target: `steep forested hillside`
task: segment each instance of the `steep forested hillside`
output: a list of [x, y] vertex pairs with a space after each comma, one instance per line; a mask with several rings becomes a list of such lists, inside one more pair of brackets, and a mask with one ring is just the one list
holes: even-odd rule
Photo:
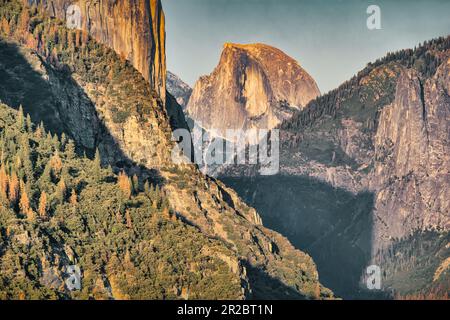
[[[4, 250], [0, 250], [0, 261], [6, 261], [1, 270], [9, 270], [10, 261], [16, 261], [0, 286], [6, 298], [24, 297], [65, 298], [107, 297], [118, 298], [271, 298], [316, 299], [333, 297], [332, 292], [320, 284], [316, 267], [310, 256], [294, 248], [285, 237], [266, 228], [255, 210], [245, 205], [235, 193], [218, 181], [205, 176], [193, 165], [176, 165], [172, 160], [171, 130], [185, 122], [179, 107], [169, 96], [167, 105], [138, 71], [125, 59], [109, 48], [97, 42], [84, 30], [68, 30], [63, 21], [49, 15], [41, 6], [24, 6], [17, 0], [0, 0], [0, 98], [12, 111], [22, 105], [32, 124], [42, 123], [46, 129], [59, 137], [47, 155], [39, 155], [40, 143], [29, 136], [30, 152], [35, 154], [30, 167], [36, 183], [23, 176], [24, 184], [29, 186], [30, 213], [35, 219], [28, 220], [20, 207], [12, 209], [7, 201], [4, 205], [5, 215], [13, 218], [2, 221]], [[64, 171], [50, 174], [49, 186], [44, 188], [39, 183], [51, 157], [59, 157], [69, 174], [64, 180], [70, 194], [61, 203], [53, 199]], [[62, 266], [74, 261], [82, 267], [84, 282], [82, 292], [68, 292], [61, 280]], [[86, 157], [75, 157], [72, 163], [66, 159], [63, 141], [71, 138], [77, 153]], [[62, 226], [57, 236], [44, 228], [72, 218], [76, 221], [70, 226]], [[134, 191], [124, 200], [120, 190], [131, 185], [121, 172], [130, 176]], [[73, 188], [82, 211], [76, 215], [70, 200]], [[38, 215], [41, 198], [46, 200], [46, 216], [42, 218]], [[7, 178], [13, 175], [12, 161], [4, 162]], [[17, 223], [21, 225], [16, 233], [8, 233]], [[15, 140], [11, 140], [11, 150], [18, 147]], [[161, 201], [153, 199], [155, 193], [162, 197]], [[6, 122], [5, 130], [12, 130]], [[219, 288], [226, 283], [227, 288]]]
[[[98, 154], [93, 160], [76, 154], [73, 141], [48, 133], [42, 125], [35, 127], [29, 118], [1, 103], [0, 108], [0, 147], [1, 157], [0, 180], [0, 299], [40, 299], [67, 298], [88, 299], [129, 298], [133, 299], [220, 298], [243, 298], [241, 278], [222, 259], [232, 255], [230, 250], [217, 241], [210, 239], [194, 228], [182, 223], [171, 209], [167, 198], [154, 181], [141, 181], [137, 176], [129, 177], [124, 173], [114, 174], [110, 168], [102, 168]], [[78, 265], [82, 271], [82, 291], [69, 291], [64, 283], [69, 277], [65, 268], [71, 265]]]

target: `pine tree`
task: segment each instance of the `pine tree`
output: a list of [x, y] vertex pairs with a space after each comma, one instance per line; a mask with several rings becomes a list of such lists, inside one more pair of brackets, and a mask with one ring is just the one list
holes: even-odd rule
[[151, 200], [153, 201], [155, 198], [155, 187], [152, 185], [154, 184], [150, 185], [149, 195], [148, 195]]
[[118, 185], [125, 199], [130, 199], [132, 192], [132, 188], [130, 180], [126, 174], [127, 173], [121, 172], [118, 177]]
[[54, 148], [54, 149], [57, 153], [59, 149], [60, 151], [60, 142], [59, 138], [57, 134], [54, 134], [52, 138], [51, 139], [51, 144]]
[[69, 201], [71, 202], [69, 203], [73, 205], [73, 206], [77, 205], [78, 202], [77, 195], [76, 191], [73, 188], [71, 194]]
[[63, 177], [62, 177], [59, 182], [57, 188], [57, 196], [61, 203], [64, 202], [66, 195], [67, 190], [66, 189], [66, 185]]
[[[30, 158], [30, 150], [29, 139], [27, 134], [24, 134], [21, 139], [20, 144], [20, 149], [19, 154], [21, 161], [21, 165], [23, 168], [23, 172], [28, 182], [32, 181], [34, 178], [34, 173], [33, 166], [32, 162]], [[23, 176], [21, 173], [20, 177], [23, 178]]]
[[154, 193], [154, 198], [152, 199], [154, 207], [158, 209], [160, 209], [161, 208], [162, 200], [160, 188], [158, 185], [156, 185]]
[[65, 133], [62, 133], [61, 138], [61, 149], [59, 150], [63, 151], [66, 145], [67, 141], [67, 137]]
[[[28, 152], [24, 152], [22, 163], [23, 171], [24, 174], [27, 182], [32, 182], [34, 179], [34, 171], [32, 162], [30, 158], [30, 154]], [[20, 177], [23, 178], [23, 177], [24, 176]]]
[[73, 160], [75, 158], [76, 154], [75, 149], [75, 145], [73, 141], [73, 140], [70, 139], [68, 143], [66, 144], [65, 149], [65, 153], [66, 159], [71, 160]]
[[22, 160], [20, 155], [20, 151], [19, 154], [16, 156], [13, 169], [19, 170], [22, 166]]
[[21, 31], [25, 33], [29, 32], [29, 28], [30, 16], [27, 8], [24, 8], [21, 13], [19, 20], [19, 27]]
[[[61, 172], [61, 179], [65, 180], [64, 181], [64, 183], [70, 182], [71, 178], [71, 176], [69, 172], [69, 166], [65, 165], [64, 165]], [[67, 193], [67, 190], [66, 191]]]
[[100, 153], [98, 148], [97, 147], [93, 163], [93, 170], [95, 178], [98, 180], [101, 178], [101, 158]]
[[138, 193], [139, 191], [139, 179], [136, 174], [134, 175], [133, 175], [132, 179], [132, 183], [133, 191], [134, 193]]
[[39, 179], [39, 188], [42, 190], [48, 190], [51, 185], [52, 181], [52, 179], [51, 175], [52, 171], [51, 162], [48, 162], [44, 169], [43, 173], [42, 174]]
[[131, 212], [127, 209], [125, 213], [126, 221], [127, 228], [131, 229], [133, 228], [132, 219], [130, 213]]
[[31, 117], [28, 113], [27, 115], [26, 120], [26, 129], [28, 133], [32, 133], [33, 131], [33, 126], [32, 122]]
[[16, 205], [17, 202], [19, 197], [19, 191], [20, 183], [18, 178], [15, 172], [13, 172], [9, 180], [9, 199], [11, 203], [11, 204]]
[[19, 204], [20, 212], [26, 215], [28, 220], [33, 220], [34, 218], [34, 214], [31, 208], [26, 186], [24, 182], [20, 180], [20, 190], [21, 196]]
[[22, 105], [19, 106], [19, 107], [17, 119], [17, 124], [20, 130], [23, 132], [25, 131], [25, 120], [24, 113]]
[[50, 162], [50, 164], [53, 174], [58, 177], [61, 172], [63, 166], [62, 161], [60, 157], [58, 152], [55, 152], [55, 153], [51, 159]]
[[[43, 128], [43, 123], [41, 122], [37, 127], [35, 132], [35, 136], [37, 139], [41, 139], [45, 133], [45, 131]], [[44, 132], [42, 131], [44, 130]]]
[[10, 29], [9, 22], [5, 19], [7, 18], [3, 18], [1, 22], [0, 29], [6, 36], [9, 36], [11, 32]]
[[46, 192], [42, 192], [39, 201], [39, 209], [38, 207], [39, 216], [42, 218], [46, 218], [47, 214], [47, 196]]
[[2, 163], [1, 167], [0, 168], [0, 196], [3, 197], [1, 198], [6, 200], [7, 198], [8, 185], [9, 181], [4, 164]]
[[151, 195], [150, 194], [150, 188], [149, 183], [147, 180], [144, 184], [144, 191], [147, 196]]

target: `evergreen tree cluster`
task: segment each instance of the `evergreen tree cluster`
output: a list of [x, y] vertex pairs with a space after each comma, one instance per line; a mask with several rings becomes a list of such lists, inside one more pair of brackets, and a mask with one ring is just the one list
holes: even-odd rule
[[[217, 252], [224, 256], [234, 254], [220, 242], [210, 239], [199, 231], [179, 220], [171, 208], [163, 190], [150, 180], [143, 181], [137, 175], [130, 177], [124, 172], [114, 174], [111, 168], [102, 168], [99, 152], [93, 160], [77, 154], [74, 143], [63, 135], [59, 137], [48, 132], [42, 124], [35, 126], [21, 109], [16, 111], [0, 103], [0, 299], [178, 299], [188, 292], [190, 298], [237, 298], [241, 296], [240, 278], [232, 272], [224, 261], [209, 252]], [[82, 290], [70, 291], [65, 282], [68, 276], [65, 270], [69, 265], [78, 265], [82, 271]]]
[[416, 231], [409, 236], [403, 239], [398, 239], [385, 249], [378, 251], [375, 260], [378, 264], [383, 265], [383, 283], [393, 289], [396, 293], [395, 299], [428, 300], [437, 300], [439, 299], [448, 300], [448, 295], [450, 291], [450, 274], [447, 266], [445, 268], [450, 252], [450, 232], [435, 230], [428, 230], [424, 231]]
[[[313, 125], [316, 121], [326, 116], [336, 117], [342, 106], [344, 101], [350, 100], [354, 94], [359, 95], [361, 90], [365, 90], [360, 85], [360, 80], [369, 75], [372, 71], [381, 66], [386, 65], [398, 64], [407, 68], [412, 68], [416, 70], [421, 78], [426, 79], [432, 77], [435, 73], [439, 65], [443, 62], [442, 52], [450, 49], [450, 36], [438, 38], [428, 41], [413, 49], [400, 50], [396, 52], [389, 53], [384, 57], [368, 64], [363, 70], [337, 88], [311, 101], [304, 110], [298, 112], [290, 119], [283, 122], [281, 127], [286, 130], [298, 131], [302, 128]], [[388, 95], [392, 95], [392, 90], [386, 90]]]

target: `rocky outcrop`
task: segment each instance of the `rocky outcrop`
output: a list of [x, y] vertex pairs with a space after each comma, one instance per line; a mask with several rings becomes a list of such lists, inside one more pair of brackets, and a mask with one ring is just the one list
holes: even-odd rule
[[302, 108], [312, 99], [321, 94], [314, 80], [296, 61], [279, 50], [270, 46], [262, 44], [243, 45], [228, 43], [224, 47], [220, 61], [212, 74], [200, 78], [195, 86], [187, 108], [187, 113], [195, 120], [201, 123], [202, 127], [209, 129], [217, 129], [221, 135], [227, 129], [245, 129], [256, 128], [271, 129], [292, 115], [293, 110]]
[[31, 3], [43, 3], [44, 8], [52, 15], [64, 21], [67, 16], [67, 9], [72, 5], [77, 5], [81, 10], [81, 28], [86, 31], [96, 40], [106, 45], [131, 62], [134, 67], [140, 72], [164, 101], [166, 92], [165, 24], [165, 17], [160, 0], [147, 0], [129, 1], [125, 0], [111, 1], [93, 1], [81, 0], [77, 1], [63, 0], [52, 0], [48, 1], [36, 0]]
[[167, 73], [167, 90], [176, 100], [179, 105], [184, 109], [186, 108], [192, 93], [192, 89], [189, 85], [184, 82], [176, 75], [169, 71]]
[[[176, 169], [164, 170], [161, 173], [166, 182], [165, 189], [173, 207], [188, 224], [196, 226], [204, 233], [214, 238], [220, 239], [235, 249], [239, 256], [249, 278], [252, 292], [251, 298], [285, 298], [296, 299], [305, 297], [316, 298], [332, 297], [331, 291], [320, 285], [318, 272], [311, 257], [298, 250], [283, 236], [265, 227], [259, 215], [256, 210], [245, 205], [235, 192], [220, 182], [205, 176], [191, 166]], [[180, 175], [186, 178], [180, 180]]]

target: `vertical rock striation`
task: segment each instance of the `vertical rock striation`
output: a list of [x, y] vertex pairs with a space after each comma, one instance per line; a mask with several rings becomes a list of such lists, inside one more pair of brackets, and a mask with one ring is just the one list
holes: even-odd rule
[[96, 40], [106, 45], [131, 62], [134, 67], [140, 72], [164, 101], [166, 92], [165, 24], [165, 17], [160, 0], [137, 0], [133, 1], [121, 0], [98, 0], [94, 1], [80, 0], [76, 1], [66, 0], [36, 0], [35, 2], [42, 3], [45, 9], [52, 15], [62, 20], [66, 20], [66, 12], [69, 6], [75, 4], [81, 9], [81, 23], [82, 29], [88, 32]]
[[377, 159], [372, 180], [372, 188], [377, 190], [374, 249], [385, 247], [391, 240], [404, 238], [414, 231], [435, 228], [448, 230], [450, 226], [450, 175], [448, 171], [450, 160], [449, 126], [450, 122], [450, 101], [448, 93], [450, 65], [450, 58], [438, 70], [435, 76], [422, 83], [415, 71], [406, 69], [401, 74], [398, 80], [394, 103], [382, 109], [375, 139], [375, 147]]
[[210, 76], [204, 76], [199, 79], [195, 86], [187, 108], [188, 114], [195, 120], [201, 122], [203, 127], [207, 129], [216, 129], [220, 132], [229, 129], [242, 129], [259, 128], [270, 129], [278, 125], [281, 121], [290, 117], [295, 109], [302, 108], [311, 100], [320, 94], [318, 87], [310, 75], [293, 59], [281, 51], [268, 45], [260, 44], [243, 45], [227, 43], [224, 47], [219, 64]]

